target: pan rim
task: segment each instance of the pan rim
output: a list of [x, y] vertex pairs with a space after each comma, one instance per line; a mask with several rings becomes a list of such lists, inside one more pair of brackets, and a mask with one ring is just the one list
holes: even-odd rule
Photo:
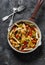
[[[16, 23], [18, 23], [22, 21], [29, 22], [30, 24], [30, 22], [34, 24], [38, 29], [39, 30], [40, 38], [38, 42], [39, 43], [41, 43], [41, 37], [42, 39], [41, 32], [41, 31], [37, 24], [35, 22], [28, 20], [22, 20], [24, 19], [16, 21], [15, 20], [14, 24], [11, 25], [13, 26], [11, 26], [9, 31], [8, 30], [8, 34], [9, 32], [14, 25]], [[37, 49], [40, 45], [38, 45], [33, 49], [29, 51], [25, 52], [22, 52], [14, 48], [11, 44], [8, 38], [9, 38], [7, 33], [7, 39], [10, 46], [13, 50], [18, 52], [21, 53], [25, 53], [23, 54], [28, 53], [30, 53]]]

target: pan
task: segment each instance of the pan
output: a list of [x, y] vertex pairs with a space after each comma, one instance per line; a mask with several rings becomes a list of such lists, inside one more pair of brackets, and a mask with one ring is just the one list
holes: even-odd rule
[[[28, 20], [20, 20], [15, 22], [16, 22], [12, 24], [8, 29], [7, 39], [10, 46], [15, 51], [19, 52], [19, 53], [29, 53], [32, 52], [37, 49], [38, 47], [41, 46], [41, 37], [43, 37], [41, 36], [41, 32], [40, 29], [37, 24], [35, 23], [35, 18], [41, 6], [43, 4], [43, 0], [38, 0], [33, 13], [32, 13], [31, 17]], [[16, 46], [19, 46], [18, 48], [15, 47], [16, 44], [18, 44], [18, 43], [15, 44], [15, 42], [12, 41], [12, 40], [10, 40], [10, 33], [13, 28], [15, 29], [16, 27], [18, 27], [19, 24], [21, 23], [22, 24], [21, 26], [25, 24], [25, 25], [30, 25], [31, 24], [31, 25], [34, 25], [35, 29], [37, 28], [37, 32], [40, 33], [38, 35], [39, 37], [38, 41], [36, 42], [35, 46], [33, 48], [30, 46], [32, 48], [29, 49], [24, 51], [24, 50], [22, 50], [21, 51], [18, 49], [20, 47], [19, 45], [22, 43], [19, 43], [19, 45]], [[24, 48], [26, 46], [27, 42], [25, 42], [25, 46], [23, 45]], [[17, 38], [14, 38], [17, 42], [20, 42], [17, 40]], [[30, 38], [29, 40], [33, 38]], [[32, 44], [32, 47], [34, 43]], [[11, 39], [13, 38], [11, 37]], [[23, 39], [25, 39], [23, 38]], [[17, 25], [18, 24], [18, 25]], [[15, 27], [15, 28], [14, 27]], [[20, 30], [20, 29], [19, 29]], [[21, 34], [21, 33], [20, 33]], [[16, 34], [15, 34], [16, 35]], [[26, 34], [25, 35], [26, 35]], [[27, 38], [27, 37], [26, 37]], [[14, 43], [14, 44], [13, 43]], [[31, 43], [30, 43], [31, 44]], [[22, 48], [22, 47], [21, 47]], [[25, 49], [25, 48], [24, 49]]]

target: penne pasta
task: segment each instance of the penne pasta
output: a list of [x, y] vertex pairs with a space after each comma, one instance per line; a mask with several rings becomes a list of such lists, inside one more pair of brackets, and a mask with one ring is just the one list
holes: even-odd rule
[[30, 23], [31, 24], [22, 22], [20, 23], [16, 23], [9, 33], [9, 38], [10, 42], [14, 48], [15, 48], [20, 51], [25, 52], [31, 50], [36, 47], [36, 44], [39, 38], [39, 34], [38, 30], [34, 24]]

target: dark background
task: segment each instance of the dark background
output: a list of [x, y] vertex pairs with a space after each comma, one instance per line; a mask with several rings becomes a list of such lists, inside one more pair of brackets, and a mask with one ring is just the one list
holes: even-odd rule
[[[0, 65], [45, 65], [45, 0], [44, 1], [44, 2], [38, 13], [37, 17], [36, 18], [36, 22], [40, 29], [42, 33], [42, 45], [37, 49], [33, 52], [28, 54], [20, 54], [11, 49], [11, 48], [8, 43], [7, 38], [7, 31], [9, 23], [11, 18], [10, 18], [6, 21], [4, 22], [1, 20], [2, 18], [3, 17], [10, 14], [11, 12], [12, 14], [12, 10], [13, 6], [17, 7], [18, 5], [18, 0], [0, 0]], [[24, 0], [23, 5], [27, 6], [26, 7], [26, 8], [23, 12], [19, 13], [16, 14], [14, 18], [14, 22], [15, 21], [22, 19], [29, 19], [27, 18], [31, 17], [31, 15], [37, 2], [37, 0]]]

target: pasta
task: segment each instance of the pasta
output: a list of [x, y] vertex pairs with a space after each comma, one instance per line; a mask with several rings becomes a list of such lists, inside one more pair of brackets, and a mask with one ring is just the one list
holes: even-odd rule
[[35, 48], [36, 46], [37, 40], [38, 42], [39, 36], [38, 29], [37, 28], [34, 24], [22, 21], [21, 22], [14, 24], [14, 26], [12, 28], [9, 33], [9, 39], [12, 46], [18, 50], [22, 52], [25, 52], [30, 51], [30, 50]]

